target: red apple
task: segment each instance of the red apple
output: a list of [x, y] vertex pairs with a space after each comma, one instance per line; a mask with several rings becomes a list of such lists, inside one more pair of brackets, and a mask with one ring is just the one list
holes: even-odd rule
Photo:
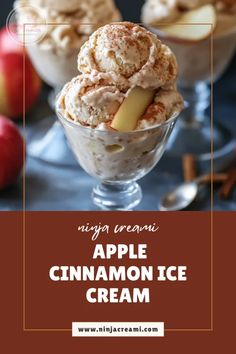
[[12, 184], [16, 181], [21, 172], [23, 165], [24, 141], [15, 124], [6, 117], [0, 116], [0, 190], [3, 189]]
[[[23, 69], [24, 57], [22, 53], [15, 53], [0, 53], [0, 114], [13, 118], [17, 118], [23, 115], [23, 88], [24, 78]], [[38, 98], [41, 90], [41, 80], [35, 70], [28, 57], [26, 57], [25, 62], [25, 107], [26, 113], [34, 105]]]
[[[20, 42], [17, 38], [17, 35], [12, 32], [10, 36], [9, 32], [6, 27], [5, 27], [0, 30], [0, 53], [18, 52], [22, 53], [24, 49], [23, 45]], [[15, 36], [15, 40], [14, 38]]]

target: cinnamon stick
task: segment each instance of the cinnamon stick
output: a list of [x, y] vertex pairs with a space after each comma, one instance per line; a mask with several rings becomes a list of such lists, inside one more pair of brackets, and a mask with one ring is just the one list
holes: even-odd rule
[[203, 177], [202, 182], [202, 183], [206, 184], [210, 184], [211, 182], [216, 183], [224, 183], [228, 178], [228, 174], [226, 173], [215, 173], [212, 175], [213, 174], [209, 174]]
[[231, 170], [228, 176], [228, 177], [219, 192], [219, 194], [220, 198], [224, 200], [229, 200], [232, 194], [233, 190], [236, 185], [236, 168], [232, 170]]
[[190, 182], [196, 179], [197, 177], [197, 170], [196, 159], [194, 155], [190, 154], [187, 154], [183, 156], [183, 160], [182, 162], [183, 166], [183, 170], [184, 178], [185, 182]]

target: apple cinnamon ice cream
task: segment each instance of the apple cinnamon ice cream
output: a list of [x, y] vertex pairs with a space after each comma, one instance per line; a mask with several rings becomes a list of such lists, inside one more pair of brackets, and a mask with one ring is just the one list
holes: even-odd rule
[[[176, 58], [170, 49], [166, 46], [152, 33], [137, 25], [127, 22], [105, 25], [97, 30], [81, 48], [78, 58], [78, 69], [82, 74], [75, 78], [65, 86], [59, 98], [60, 106], [68, 119], [90, 126], [95, 127], [104, 122], [109, 126], [123, 101], [128, 97], [133, 88], [138, 87], [154, 92], [153, 100], [143, 116], [139, 119], [135, 128], [138, 129], [143, 120], [147, 120], [148, 112], [152, 109], [154, 114], [149, 117], [152, 125], [159, 124], [166, 120], [171, 114], [175, 110], [182, 106], [182, 99], [176, 90], [175, 85], [178, 72]], [[164, 114], [159, 115], [159, 109], [154, 106], [162, 106]], [[156, 108], [157, 114], [154, 113]]]
[[[211, 35], [213, 29], [214, 51], [214, 79], [218, 78], [226, 68], [232, 58], [235, 51], [236, 43], [236, 2], [232, 0], [168, 0], [164, 2], [160, 0], [147, 0], [142, 10], [142, 21], [154, 30], [157, 29], [157, 33], [162, 37], [164, 41], [175, 53], [179, 63], [179, 77], [181, 82], [185, 85], [191, 85], [197, 82], [206, 81], [210, 81], [211, 75]], [[209, 24], [207, 25], [193, 25], [197, 22]], [[191, 25], [179, 25], [182, 23], [194, 23]], [[167, 26], [163, 25], [168, 22]]]
[[138, 179], [154, 166], [163, 154], [165, 142], [174, 124], [168, 124], [168, 120], [177, 115], [183, 108], [183, 101], [175, 86], [178, 71], [176, 59], [171, 50], [166, 46], [153, 34], [140, 26], [127, 22], [123, 22], [104, 26], [97, 30], [81, 48], [78, 58], [78, 67], [81, 73], [70, 82], [66, 84], [57, 100], [57, 111], [73, 150], [82, 167], [91, 175], [107, 181], [113, 181]]
[[16, 0], [14, 6], [17, 11], [19, 24], [28, 23], [36, 23], [35, 30], [37, 30], [37, 23], [45, 23], [45, 34], [40, 37], [36, 43], [26, 46], [29, 54], [37, 70], [46, 83], [54, 87], [63, 85], [76, 75], [77, 71], [76, 64], [78, 50], [89, 37], [90, 34], [100, 26], [110, 22], [119, 21], [121, 16], [113, 0], [74, 0], [70, 1], [56, 0]]

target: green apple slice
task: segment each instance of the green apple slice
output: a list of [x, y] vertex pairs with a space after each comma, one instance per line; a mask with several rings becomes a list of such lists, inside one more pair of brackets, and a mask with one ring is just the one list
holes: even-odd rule
[[131, 90], [128, 96], [121, 105], [112, 122], [111, 127], [116, 130], [122, 132], [128, 132], [132, 131], [136, 128], [138, 120], [142, 117], [148, 107], [152, 102], [154, 98], [155, 94], [155, 90], [145, 89], [140, 87], [136, 87]]
[[206, 38], [210, 35], [216, 24], [216, 12], [214, 6], [210, 4], [208, 4], [194, 10], [189, 11], [184, 14], [172, 25], [167, 25], [160, 28], [168, 37], [174, 38], [185, 41], [198, 41], [202, 40]]

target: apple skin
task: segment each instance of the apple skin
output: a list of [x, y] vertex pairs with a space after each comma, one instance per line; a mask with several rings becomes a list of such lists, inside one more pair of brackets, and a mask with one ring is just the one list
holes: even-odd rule
[[[23, 112], [23, 90], [24, 78], [23, 71], [24, 57], [23, 53], [0, 53], [0, 114], [16, 119], [22, 116]], [[25, 60], [25, 108], [26, 114], [36, 102], [40, 94], [42, 82], [29, 59], [26, 55]]]
[[11, 185], [15, 183], [20, 174], [22, 170], [24, 159], [24, 141], [15, 124], [9, 119], [3, 116], [0, 116], [0, 167], [0, 191]]
[[5, 53], [14, 52], [23, 53], [24, 49], [23, 45], [17, 40], [17, 37], [14, 41], [14, 38], [9, 33], [6, 27], [3, 27], [0, 31], [0, 53]]

